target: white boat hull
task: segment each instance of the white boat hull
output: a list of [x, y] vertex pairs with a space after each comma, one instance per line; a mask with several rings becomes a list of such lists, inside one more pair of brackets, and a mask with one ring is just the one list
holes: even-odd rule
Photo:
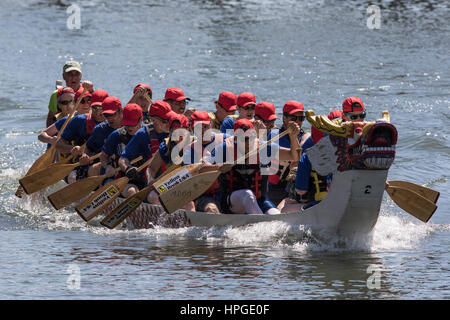
[[[170, 216], [164, 213], [162, 207], [145, 203], [140, 206], [126, 221], [135, 228], [150, 228], [156, 225], [171, 227], [182, 227], [195, 226], [199, 227], [228, 226], [236, 227], [255, 223], [271, 221], [281, 221], [292, 224], [306, 225], [312, 229], [330, 232], [336, 234], [346, 236], [369, 233], [377, 222], [387, 177], [388, 170], [350, 170], [348, 171], [335, 173], [328, 193], [325, 199], [318, 204], [314, 206], [299, 212], [274, 215], [237, 214], [212, 214], [201, 212], [195, 212], [179, 210]], [[124, 201], [119, 199], [115, 201]]]

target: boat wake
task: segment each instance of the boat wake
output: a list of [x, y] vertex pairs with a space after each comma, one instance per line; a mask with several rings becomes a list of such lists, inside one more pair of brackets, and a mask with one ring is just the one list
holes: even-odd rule
[[328, 251], [353, 251], [376, 252], [404, 249], [412, 249], [419, 246], [422, 240], [434, 233], [450, 229], [450, 225], [428, 224], [417, 222], [408, 216], [397, 212], [390, 203], [383, 203], [378, 221], [374, 229], [371, 233], [354, 237], [349, 239], [313, 230], [305, 225], [295, 225], [280, 221], [262, 222], [239, 227], [223, 226], [217, 226], [206, 228], [198, 227], [168, 228], [159, 226], [149, 229], [132, 229], [125, 224], [115, 230], [110, 230], [100, 225], [102, 216], [98, 216], [88, 223], [84, 221], [69, 207], [63, 210], [55, 211], [45, 199], [48, 194], [55, 190], [48, 190], [22, 199], [18, 199], [11, 195], [6, 203], [3, 203], [3, 212], [12, 217], [16, 217], [14, 227], [9, 223], [7, 229], [14, 229], [75, 230], [109, 236], [129, 234], [146, 238], [185, 239], [201, 240], [214, 245], [228, 246], [265, 247], [304, 253]]

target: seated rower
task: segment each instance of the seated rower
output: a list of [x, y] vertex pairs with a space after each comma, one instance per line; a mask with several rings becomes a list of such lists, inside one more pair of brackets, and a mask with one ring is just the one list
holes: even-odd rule
[[[151, 158], [158, 150], [160, 145], [168, 135], [169, 131], [169, 119], [175, 114], [167, 102], [160, 100], [156, 100], [150, 105], [149, 115], [151, 120], [151, 124], [146, 124], [136, 132], [126, 146], [120, 157], [118, 163], [121, 169], [130, 180], [138, 177], [139, 173], [136, 166], [129, 165], [131, 161], [141, 155], [144, 162]], [[166, 169], [164, 163], [161, 167], [161, 173]]]
[[[114, 169], [118, 167], [118, 161], [126, 146], [139, 129], [141, 129], [143, 124], [143, 117], [142, 108], [136, 104], [127, 104], [123, 110], [122, 127], [113, 131], [107, 138], [103, 146], [100, 158], [101, 166], [100, 174], [105, 174], [110, 177], [112, 177], [116, 174]], [[122, 197], [128, 197], [133, 195], [146, 186], [145, 172], [141, 172], [136, 178], [130, 180], [129, 182], [122, 192]], [[139, 166], [145, 161], [142, 160], [134, 165]], [[108, 179], [104, 181], [105, 185], [110, 179]], [[122, 174], [117, 175], [122, 177]]]
[[[298, 160], [298, 155], [297, 148], [299, 147], [297, 137], [300, 130], [299, 126], [293, 122], [289, 124], [290, 131], [289, 136], [292, 148], [291, 149], [280, 147], [274, 143], [258, 151], [256, 155], [251, 156], [245, 160], [245, 163], [239, 163], [234, 165], [230, 165], [230, 159], [232, 163], [250, 151], [256, 150], [260, 144], [265, 143], [257, 138], [253, 124], [247, 119], [241, 119], [236, 121], [234, 125], [235, 135], [225, 140], [226, 141], [214, 149], [211, 155], [206, 161], [224, 172], [219, 176], [220, 190], [221, 212], [226, 213], [271, 214], [279, 214], [280, 212], [271, 201], [267, 199], [267, 175], [263, 175], [262, 168], [268, 164], [276, 153], [281, 160]], [[232, 168], [227, 170], [227, 165]]]
[[[183, 156], [183, 160], [184, 164], [202, 163], [203, 159], [209, 157], [216, 146], [223, 143], [224, 139], [230, 136], [213, 132], [212, 127], [212, 122], [209, 115], [206, 111], [195, 111], [190, 118], [190, 128], [191, 132], [194, 132], [195, 141], [190, 144], [184, 151]], [[220, 213], [220, 204], [217, 200], [217, 194], [219, 191], [219, 182], [217, 179], [212, 186], [201, 196], [193, 201], [197, 212]]]
[[[153, 157], [148, 167], [148, 184], [150, 184], [160, 176], [161, 167], [164, 163], [167, 168], [174, 165], [181, 164], [183, 157], [183, 150], [192, 140], [189, 130], [189, 121], [186, 116], [179, 114], [175, 114], [171, 116], [169, 123], [169, 135], [160, 145], [158, 150]], [[147, 198], [147, 202], [154, 204], [160, 204], [157, 193], [153, 190], [149, 194]], [[183, 208], [187, 210], [195, 211], [194, 201], [192, 201]]]
[[[255, 113], [256, 101], [254, 94], [248, 92], [244, 92], [239, 94], [237, 98], [237, 105], [238, 117], [228, 117], [224, 119], [220, 130], [223, 133], [227, 133], [232, 135], [234, 124], [235, 121], [241, 119], [247, 119], [253, 122]], [[229, 130], [229, 132], [226, 131]]]
[[254, 115], [255, 120], [254, 124], [255, 128], [260, 130], [262, 129], [266, 131], [264, 137], [260, 137], [260, 132], [257, 131], [258, 137], [265, 139], [270, 136], [270, 132], [275, 128], [275, 122], [278, 117], [275, 111], [275, 107], [272, 103], [265, 101], [258, 103], [255, 108], [255, 117]]
[[[91, 113], [83, 114], [79, 114], [75, 116], [70, 120], [60, 138], [56, 143], [56, 149], [61, 153], [65, 154], [69, 153], [74, 156], [74, 161], [78, 157], [80, 157], [79, 162], [80, 160], [81, 167], [85, 167], [90, 164], [90, 160], [86, 155], [82, 157], [83, 151], [81, 147], [88, 139], [92, 133], [95, 126], [104, 120], [101, 107], [102, 102], [107, 95], [107, 92], [103, 90], [97, 90], [92, 93], [91, 106]], [[74, 182], [77, 178], [82, 178], [86, 176], [86, 172], [85, 168], [75, 170], [68, 178], [68, 182], [70, 183]]]
[[166, 89], [164, 100], [165, 101], [171, 106], [173, 112], [180, 114], [184, 114], [187, 118], [188, 117], [196, 110], [194, 109], [190, 109], [186, 110], [186, 107], [188, 103], [191, 99], [185, 96], [185, 95], [182, 89], [170, 87]]
[[230, 117], [236, 120], [238, 116], [234, 115], [237, 107], [237, 99], [236, 95], [232, 92], [228, 91], [223, 91], [225, 92], [221, 92], [217, 101], [215, 101], [216, 112], [208, 112], [209, 115], [212, 122], [212, 128], [216, 130], [220, 130], [223, 122], [225, 118]]
[[38, 136], [38, 140], [42, 142], [47, 143], [50, 145], [56, 144], [56, 135], [65, 122], [68, 115], [73, 111], [74, 103], [75, 93], [72, 88], [68, 87], [61, 87], [57, 92], [57, 101], [58, 109], [62, 110], [61, 112], [55, 115], [55, 122], [51, 125], [42, 131]]
[[152, 90], [150, 86], [146, 84], [142, 83], [140, 83], [134, 88], [133, 92], [133, 96], [127, 104], [135, 104], [139, 105], [142, 109], [143, 115], [143, 120], [144, 124], [146, 124], [150, 123], [149, 113], [149, 109], [150, 105], [152, 102]]
[[[278, 133], [284, 132], [290, 123], [295, 123], [300, 127], [300, 131], [297, 137], [298, 143], [302, 149], [302, 153], [310, 147], [313, 146], [311, 135], [303, 130], [302, 126], [305, 119], [303, 104], [297, 101], [292, 100], [286, 102], [283, 108], [282, 126]], [[271, 200], [278, 205], [288, 194], [286, 177], [288, 176], [291, 168], [296, 168], [298, 163], [297, 161], [280, 161], [279, 163], [275, 162], [272, 162], [272, 167], [277, 168], [276, 172], [272, 172], [268, 179], [269, 183], [270, 197]], [[290, 148], [291, 146], [290, 139], [285, 136], [279, 140], [279, 144], [281, 147]], [[274, 135], [278, 134], [277, 130], [271, 130], [267, 139], [271, 139]]]

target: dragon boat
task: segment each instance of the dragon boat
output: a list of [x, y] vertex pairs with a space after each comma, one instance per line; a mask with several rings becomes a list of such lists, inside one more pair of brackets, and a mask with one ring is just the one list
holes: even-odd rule
[[[327, 195], [320, 203], [297, 212], [274, 215], [246, 214], [214, 214], [202, 212], [193, 212], [180, 209], [171, 214], [166, 214], [162, 206], [143, 203], [125, 219], [127, 226], [134, 228], [151, 228], [157, 225], [168, 227], [187, 227], [194, 226], [201, 227], [224, 226], [231, 226], [235, 227], [262, 222], [279, 221], [297, 225], [305, 225], [314, 230], [320, 230], [348, 237], [356, 235], [369, 233], [376, 224], [379, 214], [387, 179], [388, 171], [394, 160], [397, 140], [397, 131], [394, 125], [390, 123], [388, 111], [383, 111], [383, 117], [375, 122], [347, 123], [342, 123], [331, 121], [325, 116], [316, 116], [313, 111], [306, 111], [308, 121], [314, 126], [327, 134], [317, 144], [306, 151], [312, 165], [320, 175], [332, 174], [333, 178]], [[119, 198], [103, 211], [107, 212], [124, 200]]]

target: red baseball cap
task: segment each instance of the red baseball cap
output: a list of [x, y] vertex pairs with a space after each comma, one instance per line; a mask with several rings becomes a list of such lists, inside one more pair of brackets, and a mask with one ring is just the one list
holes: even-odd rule
[[98, 89], [93, 92], [91, 98], [91, 106], [93, 106], [97, 105], [101, 106], [103, 101], [109, 96], [107, 92], [106, 91], [102, 89]]
[[149, 116], [155, 116], [161, 118], [165, 120], [168, 120], [172, 114], [176, 114], [172, 110], [170, 104], [162, 100], [155, 100], [151, 105], [149, 111]]
[[364, 110], [364, 106], [362, 100], [358, 97], [349, 97], [345, 99], [342, 105], [342, 108], [343, 112], [349, 112], [362, 111]]
[[328, 115], [328, 118], [331, 120], [342, 117], [343, 115], [343, 111], [339, 110], [335, 110], [331, 111]]
[[142, 87], [148, 91], [150, 98], [152, 97], [152, 90], [150, 86], [146, 84], [142, 83], [140, 83], [134, 88], [133, 93], [134, 94], [135, 94], [138, 88], [141, 87]]
[[195, 123], [200, 122], [205, 124], [209, 124], [211, 122], [211, 118], [210, 117], [206, 111], [196, 111], [191, 114], [190, 119], [195, 126]]
[[245, 119], [240, 119], [236, 121], [235, 122], [233, 128], [235, 131], [240, 128], [246, 126], [250, 128], [250, 129], [254, 129], [253, 123], [248, 119], [244, 118]]
[[58, 89], [57, 94], [58, 99], [61, 95], [66, 94], [66, 93], [75, 95], [75, 94], [74, 90], [70, 87], [64, 86], [66, 87], [62, 87]]
[[121, 102], [118, 98], [113, 96], [108, 96], [110, 97], [105, 98], [102, 103], [102, 114], [114, 114], [117, 110], [121, 109]]
[[189, 121], [187, 117], [182, 114], [178, 114], [174, 113], [170, 116], [169, 124], [169, 128], [171, 129], [184, 128], [188, 128], [189, 126]]
[[123, 112], [123, 114], [122, 125], [127, 126], [136, 126], [143, 115], [142, 109], [139, 105], [132, 103], [133, 104], [128, 104], [124, 107]]
[[219, 103], [224, 109], [228, 111], [232, 111], [236, 110], [237, 104], [237, 99], [236, 95], [232, 92], [228, 91], [223, 91], [225, 92], [220, 93], [218, 100], [217, 99], [216, 103]]
[[[83, 92], [83, 88], [82, 90], [78, 90], [75, 94], [75, 101], [76, 99], [77, 101]], [[90, 97], [92, 98], [92, 94], [88, 91], [86, 91], [83, 96], [83, 98]]]
[[174, 88], [172, 87], [167, 89], [165, 95], [164, 100], [173, 100], [178, 101], [187, 100], [191, 100], [191, 99], [186, 97], [184, 94], [183, 90], [179, 88]]
[[285, 112], [289, 114], [293, 114], [297, 112], [303, 112], [304, 110], [303, 104], [299, 102], [294, 100], [291, 100], [286, 102], [283, 108], [283, 113]]
[[240, 94], [239, 94], [237, 98], [237, 105], [243, 107], [245, 107], [250, 104], [255, 104], [256, 106], [256, 101], [255, 97], [252, 93], [248, 92], [244, 92]]
[[268, 121], [273, 120], [278, 118], [278, 117], [275, 112], [275, 108], [273, 104], [269, 102], [265, 101], [258, 103], [255, 108], [255, 115], [257, 115], [263, 119], [263, 120]]

